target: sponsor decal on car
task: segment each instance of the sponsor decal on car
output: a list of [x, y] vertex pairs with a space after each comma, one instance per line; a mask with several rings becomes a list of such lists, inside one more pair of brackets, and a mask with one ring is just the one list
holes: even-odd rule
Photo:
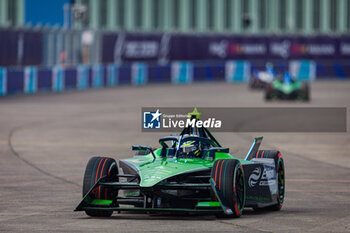
[[249, 187], [255, 187], [256, 185], [263, 186], [268, 186], [272, 185], [276, 183], [276, 173], [274, 167], [268, 166], [264, 166], [264, 168], [262, 171], [261, 167], [256, 167], [252, 172], [249, 177], [248, 182]]

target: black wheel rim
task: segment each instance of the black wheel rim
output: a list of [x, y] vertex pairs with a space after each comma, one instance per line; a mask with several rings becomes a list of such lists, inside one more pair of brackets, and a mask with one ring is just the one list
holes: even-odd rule
[[279, 196], [279, 200], [280, 204], [282, 204], [284, 199], [285, 187], [285, 181], [284, 166], [282, 161], [279, 161], [278, 166], [278, 182]]
[[245, 197], [245, 188], [243, 172], [239, 165], [238, 164], [237, 174], [236, 172], [235, 181], [235, 187], [236, 191], [235, 196], [238, 209], [240, 210], [244, 207]]

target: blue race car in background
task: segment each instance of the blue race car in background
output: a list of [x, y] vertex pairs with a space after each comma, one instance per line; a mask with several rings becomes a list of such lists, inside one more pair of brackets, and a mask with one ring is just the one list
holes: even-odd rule
[[275, 74], [273, 66], [271, 63], [267, 63], [266, 66], [266, 70], [264, 71], [260, 71], [254, 70], [249, 83], [250, 88], [255, 89], [265, 89], [268, 84], [272, 83], [275, 78]]

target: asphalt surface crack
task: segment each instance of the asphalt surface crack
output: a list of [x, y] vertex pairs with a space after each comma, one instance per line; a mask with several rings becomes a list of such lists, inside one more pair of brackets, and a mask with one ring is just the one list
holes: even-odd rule
[[29, 166], [35, 169], [41, 173], [47, 176], [66, 183], [72, 184], [79, 187], [81, 186], [77, 183], [61, 177], [55, 175], [48, 172], [44, 170], [32, 163], [22, 157], [15, 149], [12, 142], [13, 140], [14, 133], [18, 130], [19, 130], [25, 127], [23, 126], [19, 126], [12, 129], [11, 130], [8, 136], [8, 145], [12, 153], [12, 154], [25, 163]]
[[268, 231], [260, 230], [249, 227], [237, 224], [238, 223], [234, 223], [221, 220], [215, 220], [218, 222], [224, 224], [232, 225], [233, 226], [242, 228], [247, 230], [252, 233], [253, 232], [269, 232], [269, 233], [272, 231]]

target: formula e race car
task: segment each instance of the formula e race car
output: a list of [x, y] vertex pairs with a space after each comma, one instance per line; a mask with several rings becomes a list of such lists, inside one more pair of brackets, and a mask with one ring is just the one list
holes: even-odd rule
[[291, 78], [290, 74], [287, 71], [282, 78], [274, 80], [271, 84], [268, 84], [265, 90], [265, 99], [268, 100], [278, 99], [285, 100], [298, 100], [309, 101], [310, 97], [309, 91], [309, 87], [308, 83], [296, 80]]
[[253, 71], [253, 73], [249, 81], [249, 87], [253, 89], [262, 89], [266, 88], [266, 86], [274, 81], [275, 77], [275, 73], [273, 67], [274, 66], [270, 63], [267, 63], [266, 66], [266, 70], [264, 71], [256, 71], [258, 70]]
[[[148, 146], [135, 145], [131, 148], [137, 151], [136, 155], [131, 158], [119, 160], [119, 169], [115, 160], [107, 157], [94, 157], [90, 159], [86, 167], [83, 184], [82, 200], [74, 211], [85, 211], [88, 216], [107, 217], [112, 215], [113, 211], [119, 212], [123, 211], [153, 213], [170, 213], [174, 212], [181, 213], [213, 214], [219, 217], [240, 217], [244, 208], [249, 207], [256, 209], [280, 210], [284, 201], [285, 191], [285, 180], [284, 163], [280, 152], [275, 150], [258, 150], [263, 137], [256, 137], [244, 160], [229, 154], [229, 148], [222, 147], [207, 128], [201, 127], [197, 124], [184, 128], [179, 136], [167, 136], [159, 139], [160, 149], [153, 149]], [[190, 115], [191, 120], [200, 121], [197, 115]]]

